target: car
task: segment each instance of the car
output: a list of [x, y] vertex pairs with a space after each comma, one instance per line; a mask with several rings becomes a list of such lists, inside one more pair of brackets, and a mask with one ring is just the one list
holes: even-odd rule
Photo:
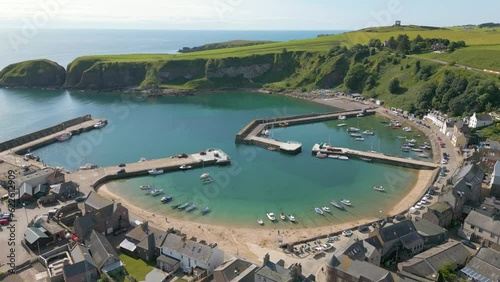
[[395, 216], [395, 219], [400, 221], [405, 219], [406, 218], [404, 214], [399, 214]]
[[2, 219], [4, 218], [0, 219], [0, 225], [8, 225], [9, 224], [9, 220], [7, 219]]
[[3, 200], [5, 200], [9, 198], [9, 194], [8, 193], [3, 195], [2, 195], [0, 199]]
[[446, 164], [449, 162], [445, 159], [442, 159], [441, 162], [442, 164]]
[[84, 202], [86, 200], [86, 196], [81, 196], [77, 197], [74, 199], [76, 203], [77, 202]]
[[327, 251], [333, 248], [333, 245], [329, 243], [325, 244], [322, 246], [322, 248], [325, 252], [326, 251]]
[[117, 166], [121, 167], [125, 167], [127, 165], [123, 163], [122, 163]]
[[358, 227], [358, 231], [364, 233], [364, 232], [368, 232], [369, 230], [369, 228], [367, 226], [363, 225], [362, 225]]
[[461, 240], [461, 243], [466, 246], [472, 249], [476, 250], [477, 248], [473, 243], [468, 240]]
[[344, 230], [342, 233], [345, 237], [349, 237], [353, 235], [353, 232], [350, 230]]
[[117, 173], [117, 174], [121, 174], [126, 172], [125, 169], [121, 168], [123, 169], [118, 170]]
[[5, 219], [10, 220], [12, 217], [13, 216], [9, 213], [4, 213], [0, 215], [1, 220], [2, 219]]

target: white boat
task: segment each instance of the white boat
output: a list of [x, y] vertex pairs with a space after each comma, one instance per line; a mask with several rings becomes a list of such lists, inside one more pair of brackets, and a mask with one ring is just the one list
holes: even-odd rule
[[179, 167], [179, 169], [184, 170], [190, 169], [193, 167], [189, 165], [183, 165]]
[[269, 220], [274, 221], [276, 220], [274, 213], [266, 213], [267, 216]]
[[284, 213], [280, 213], [280, 216], [281, 220], [285, 221], [286, 219], [286, 217]]
[[166, 203], [172, 200], [174, 198], [171, 196], [163, 196], [160, 201], [163, 203]]
[[348, 156], [346, 156], [342, 155], [338, 157], [338, 159], [343, 160], [349, 160]]
[[350, 136], [353, 137], [362, 137], [362, 135], [358, 133], [351, 133]]
[[97, 129], [104, 127], [106, 124], [106, 122], [102, 121], [97, 122], [95, 125], [94, 123], [94, 128], [98, 128]]
[[409, 152], [411, 149], [411, 147], [405, 145], [401, 147], [401, 150], [404, 152]]
[[339, 155], [332, 154], [327, 156], [329, 157], [327, 158], [338, 159], [339, 157]]
[[207, 173], [203, 173], [200, 177], [202, 179], [208, 178], [210, 175], [210, 174], [206, 172]]
[[196, 207], [197, 206], [193, 204], [189, 206], [184, 210], [187, 212], [189, 212], [195, 209]]
[[264, 223], [265, 222], [261, 219], [258, 219], [257, 221], [259, 225], [263, 225]]
[[72, 133], [70, 132], [64, 132], [64, 133], [56, 137], [56, 140], [60, 142], [65, 141], [71, 138], [72, 137]]
[[361, 157], [359, 158], [364, 161], [370, 162], [373, 160], [371, 158]]
[[361, 130], [359, 129], [360, 128], [351, 127], [347, 128], [347, 131], [350, 132], [358, 132]]
[[366, 130], [362, 132], [363, 134], [368, 135], [372, 135], [376, 134], [372, 131]]
[[143, 157], [142, 156], [138, 162], [143, 162], [147, 160], [147, 159]]
[[89, 170], [94, 169], [99, 167], [97, 165], [88, 163], [88, 164], [79, 167], [79, 170]]
[[416, 143], [416, 140], [414, 139], [406, 139], [405, 141], [408, 143]]
[[422, 153], [423, 154], [419, 154], [418, 157], [423, 158], [429, 158], [429, 155], [428, 154]]
[[325, 212], [326, 212], [330, 213], [331, 211], [328, 207], [324, 206], [322, 206], [321, 209]]
[[263, 131], [262, 129], [261, 135], [268, 136], [269, 136], [270, 133], [268, 129], [264, 129]]
[[341, 117], [340, 115], [338, 119], [341, 120], [346, 120], [347, 117], [343, 115], [341, 115]]
[[138, 187], [142, 190], [148, 190], [152, 189], [152, 186], [150, 185], [142, 185]]
[[150, 170], [148, 170], [148, 173], [151, 175], [156, 175], [163, 174], [164, 172], [164, 170], [162, 169], [158, 169], [154, 168]]
[[423, 150], [418, 148], [412, 148], [412, 151], [417, 152], [423, 152]]
[[351, 200], [346, 199], [342, 199], [340, 202], [345, 205], [347, 206], [351, 206], [353, 204], [349, 201]]
[[296, 218], [291, 214], [287, 216], [288, 218], [291, 222], [295, 222], [296, 220]]
[[373, 186], [373, 189], [377, 191], [385, 191], [384, 187], [382, 186]]
[[347, 125], [346, 123], [341, 123], [336, 126], [340, 127], [343, 127]]
[[359, 113], [355, 116], [359, 117], [363, 117], [365, 115], [363, 113]]
[[315, 212], [321, 215], [325, 214], [324, 213], [323, 210], [319, 209], [321, 208], [316, 207], [315, 209], [314, 207]]
[[316, 155], [317, 158], [323, 159], [327, 157], [327, 154], [322, 153], [318, 152]]
[[335, 207], [341, 210], [344, 210], [344, 206], [343, 206], [338, 202], [334, 200], [331, 200], [330, 203]]
[[362, 141], [366, 140], [362, 137], [357, 137], [353, 139], [356, 141]]
[[208, 178], [203, 179], [203, 183], [205, 184], [209, 184], [215, 181], [214, 180], [212, 177], [208, 177]]
[[406, 132], [410, 132], [413, 130], [409, 127], [403, 127], [402, 130]]
[[154, 189], [150, 191], [150, 195], [155, 196], [156, 196], [162, 193], [163, 191], [163, 189]]

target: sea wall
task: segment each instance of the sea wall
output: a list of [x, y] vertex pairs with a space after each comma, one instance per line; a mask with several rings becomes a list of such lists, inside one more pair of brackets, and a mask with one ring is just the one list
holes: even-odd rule
[[[47, 136], [64, 130], [72, 126], [91, 120], [91, 115], [85, 115], [80, 117], [72, 119], [44, 129], [28, 134], [0, 143], [0, 151], [4, 151], [9, 150], [13, 148], [36, 140]], [[42, 146], [47, 144], [41, 144]]]

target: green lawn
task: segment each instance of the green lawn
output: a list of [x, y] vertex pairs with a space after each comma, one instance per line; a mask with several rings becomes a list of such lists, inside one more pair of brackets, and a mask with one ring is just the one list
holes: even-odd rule
[[[432, 53], [421, 55], [425, 57], [446, 61], [481, 69], [485, 68], [493, 70], [500, 71], [500, 45], [484, 45], [480, 46], [472, 46], [460, 49], [457, 50], [451, 53]], [[497, 36], [500, 37], [500, 34]]]
[[155, 262], [153, 262], [147, 263], [140, 259], [136, 259], [131, 257], [124, 254], [120, 254], [119, 257], [124, 264], [126, 269], [128, 273], [132, 276], [138, 281], [146, 280], [145, 279], [146, 275], [154, 268], [155, 264]]

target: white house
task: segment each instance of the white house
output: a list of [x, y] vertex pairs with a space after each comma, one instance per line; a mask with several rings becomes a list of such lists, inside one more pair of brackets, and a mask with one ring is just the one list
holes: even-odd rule
[[428, 119], [429, 120], [435, 125], [440, 128], [444, 127], [443, 126], [444, 123], [445, 125], [447, 118], [444, 116], [443, 116], [441, 112], [437, 111], [430, 111], [426, 116], [425, 114], [424, 119]]
[[[161, 249], [162, 254], [180, 263], [180, 267], [187, 272], [191, 273], [199, 279], [210, 276], [213, 274], [214, 269], [221, 265], [224, 261], [224, 252], [218, 248], [216, 244], [209, 245], [198, 242], [193, 239], [188, 239], [182, 236], [170, 232], [165, 239]], [[172, 269], [168, 271], [175, 271]]]
[[493, 124], [493, 118], [488, 114], [478, 114], [474, 113], [470, 119], [469, 122], [469, 128], [478, 128], [486, 126]]
[[443, 124], [440, 129], [441, 133], [442, 133], [447, 137], [450, 139], [452, 139], [453, 134], [453, 130], [455, 122], [452, 120], [450, 120], [446, 122], [443, 122]]

